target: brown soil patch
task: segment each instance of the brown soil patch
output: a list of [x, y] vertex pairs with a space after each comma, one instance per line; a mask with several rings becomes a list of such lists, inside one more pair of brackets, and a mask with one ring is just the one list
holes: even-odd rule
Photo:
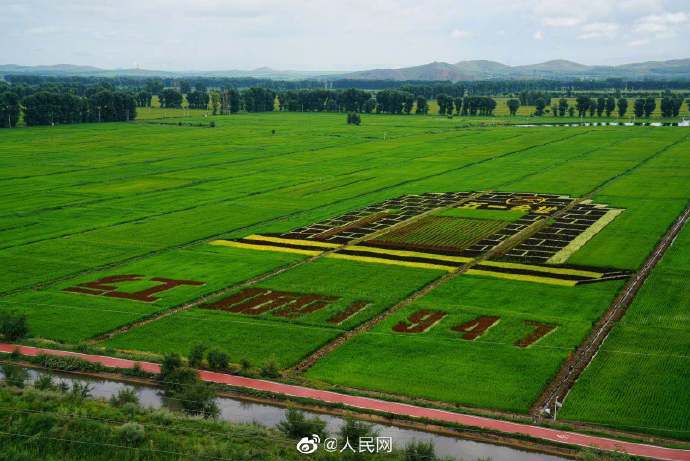
[[549, 324], [528, 320], [523, 323], [534, 327], [534, 330], [527, 336], [521, 339], [515, 343], [516, 346], [524, 348], [536, 342], [556, 328], [558, 326], [553, 324]]
[[102, 278], [92, 282], [83, 283], [73, 287], [69, 287], [62, 290], [76, 293], [105, 296], [110, 297], [128, 299], [145, 302], [156, 302], [159, 298], [152, 295], [183, 285], [196, 286], [204, 286], [205, 282], [186, 280], [172, 279], [157, 277], [151, 278], [149, 281], [158, 282], [158, 285], [135, 292], [128, 292], [118, 291], [118, 285], [124, 282], [141, 281], [144, 277], [140, 275], [115, 275]]
[[500, 320], [500, 317], [494, 316], [481, 316], [464, 323], [451, 328], [454, 331], [463, 333], [462, 338], [466, 340], [473, 340], [479, 337], [487, 330]]
[[276, 316], [287, 317], [296, 317], [319, 310], [334, 302], [338, 298], [319, 295], [274, 291], [263, 288], [250, 287], [214, 303], [203, 306], [203, 308], [220, 310], [251, 315], [258, 315], [276, 309], [280, 309], [272, 313]]
[[327, 320], [330, 323], [336, 324], [340, 324], [347, 320], [371, 304], [366, 301], [354, 301], [348, 308], [343, 311], [336, 314], [332, 317]]
[[426, 310], [420, 310], [410, 315], [406, 321], [402, 321], [392, 327], [394, 331], [402, 333], [423, 333], [445, 317], [448, 314], [442, 311]]

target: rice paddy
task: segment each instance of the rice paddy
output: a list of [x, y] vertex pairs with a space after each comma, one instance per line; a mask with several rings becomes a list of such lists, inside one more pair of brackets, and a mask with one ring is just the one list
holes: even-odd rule
[[[216, 128], [142, 122], [64, 126], [5, 130], [0, 141], [0, 216], [0, 263], [0, 309], [25, 312], [34, 339], [159, 354], [176, 351], [184, 355], [200, 343], [227, 351], [233, 364], [245, 360], [260, 366], [273, 359], [283, 371], [310, 382], [525, 414], [567, 358], [581, 342], [690, 199], [690, 131], [681, 127], [545, 127], [483, 126], [484, 120], [422, 116], [363, 115], [361, 126], [346, 125], [341, 114], [270, 113], [212, 117]], [[686, 382], [688, 298], [682, 296], [688, 248], [683, 237], [657, 270], [565, 403], [563, 417], [686, 438], [688, 402], [679, 397]], [[345, 334], [346, 340], [302, 369], [299, 365]], [[641, 349], [657, 351], [630, 362], [629, 356]], [[200, 121], [195, 114], [178, 120]]]

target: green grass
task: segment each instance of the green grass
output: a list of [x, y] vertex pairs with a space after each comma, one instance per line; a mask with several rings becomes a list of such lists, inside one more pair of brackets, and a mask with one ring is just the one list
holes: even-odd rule
[[687, 391], [690, 380], [690, 332], [688, 311], [690, 307], [690, 269], [687, 264], [690, 247], [690, 228], [686, 227], [644, 285], [623, 319], [614, 329], [593, 361], [583, 374], [567, 398], [561, 416], [565, 418], [581, 420], [666, 436], [690, 439], [690, 422], [688, 414], [690, 395]]
[[[593, 322], [608, 306], [621, 283], [582, 286], [575, 289], [519, 282], [461, 276], [435, 290], [378, 325], [372, 331], [355, 338], [319, 362], [307, 372], [307, 376], [340, 385], [363, 388], [482, 407], [489, 407], [522, 412], [526, 411], [558, 369], [561, 362], [581, 341], [588, 332]], [[393, 332], [392, 327], [420, 309], [440, 310], [448, 314], [441, 322], [426, 332], [414, 334]], [[474, 341], [465, 340], [451, 328], [481, 315], [500, 317], [500, 321]], [[531, 331], [525, 320], [558, 325], [557, 329], [528, 348], [519, 348], [513, 344]]]
[[[336, 301], [322, 309], [293, 319], [276, 316], [269, 312], [257, 316], [205, 309], [195, 309], [170, 316], [119, 336], [107, 342], [108, 346], [125, 349], [134, 349], [160, 353], [179, 351], [186, 355], [193, 345], [202, 343], [227, 351], [234, 363], [246, 358], [252, 362], [261, 364], [274, 357], [282, 368], [291, 366], [308, 354], [345, 331], [359, 324], [395, 303], [440, 275], [440, 271], [417, 270], [392, 266], [383, 266], [328, 259], [322, 259], [315, 263], [301, 266], [260, 283], [256, 286], [274, 290], [301, 293], [319, 294], [338, 297]], [[327, 322], [329, 318], [346, 309], [353, 301], [367, 300], [371, 304], [356, 315], [338, 325]]]
[[448, 208], [433, 214], [436, 216], [442, 216], [464, 218], [493, 220], [513, 222], [519, 219], [527, 213], [515, 210], [493, 210], [481, 209], [459, 208]]
[[[210, 117], [175, 113], [175, 121], [216, 122], [215, 129], [142, 122], [26, 128], [3, 131], [0, 140], [0, 265], [0, 310], [17, 309], [27, 312], [32, 335], [74, 344], [302, 259], [295, 255], [208, 246], [210, 239], [242, 237], [254, 233], [283, 232], [405, 194], [487, 190], [582, 195], [625, 211], [566, 262], [575, 264], [636, 269], [690, 199], [690, 142], [685, 128], [605, 127], [541, 127], [525, 129], [499, 125], [528, 119], [362, 115], [362, 126], [347, 126], [342, 114], [271, 113]], [[617, 282], [567, 288], [464, 276], [431, 293], [323, 359], [308, 375], [327, 381], [523, 412], [605, 309], [621, 284]], [[233, 361], [246, 357], [260, 364], [274, 354], [282, 367], [291, 365], [323, 343], [393, 305], [439, 276], [440, 272], [324, 259], [292, 269], [259, 284], [267, 288], [340, 297], [332, 306], [292, 321], [266, 315], [251, 317], [195, 308], [163, 318], [110, 340], [113, 347], [186, 354], [193, 343], [204, 342], [228, 350]], [[127, 273], [205, 281], [204, 287], [180, 287], [164, 293], [156, 303], [66, 293], [61, 289], [108, 275]], [[400, 321], [417, 308], [446, 309], [449, 315], [430, 332], [410, 337], [392, 332], [391, 322]], [[502, 321], [474, 343], [463, 343], [448, 326], [472, 316], [500, 314]], [[558, 329], [530, 348], [518, 349], [512, 343], [526, 333], [524, 319], [559, 324]], [[324, 320], [356, 299], [372, 302], [369, 309], [336, 328]], [[490, 218], [505, 222], [516, 217], [492, 211]], [[166, 114], [152, 108], [149, 119]], [[680, 310], [674, 316], [681, 324], [686, 318]], [[453, 219], [477, 219], [481, 216], [457, 216]]]

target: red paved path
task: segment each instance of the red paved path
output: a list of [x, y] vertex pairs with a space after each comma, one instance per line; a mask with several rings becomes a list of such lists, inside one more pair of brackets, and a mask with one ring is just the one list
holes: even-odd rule
[[[690, 461], [690, 451], [629, 442], [530, 425], [422, 407], [370, 398], [354, 396], [339, 393], [220, 373], [205, 371], [200, 371], [200, 378], [205, 381], [285, 395], [312, 399], [330, 403], [338, 403], [353, 407], [399, 415], [422, 418], [514, 434], [518, 434], [559, 443], [589, 447], [593, 447], [604, 450], [625, 452], [631, 455], [674, 461]], [[42, 353], [57, 356], [76, 356], [87, 361], [115, 368], [133, 368], [137, 362], [143, 371], [158, 373], [161, 367], [156, 363], [135, 361], [104, 356], [83, 354], [74, 352], [19, 346], [19, 350], [23, 355], [34, 356]], [[10, 353], [18, 347], [14, 345], [0, 343], [0, 352]]]

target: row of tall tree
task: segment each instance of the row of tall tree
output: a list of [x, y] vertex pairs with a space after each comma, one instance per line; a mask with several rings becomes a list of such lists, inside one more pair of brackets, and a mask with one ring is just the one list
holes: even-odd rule
[[454, 98], [450, 95], [442, 94], [436, 97], [439, 108], [439, 114], [444, 115], [453, 115], [454, 113], [458, 115], [483, 116], [488, 116], [493, 114], [497, 104], [493, 98], [486, 96], [472, 96], [458, 97]]
[[104, 90], [93, 94], [88, 97], [65, 93], [38, 92], [21, 99], [15, 93], [7, 92], [0, 94], [0, 127], [15, 127], [22, 111], [24, 121], [28, 126], [96, 122], [127, 121], [136, 119], [137, 102], [133, 95], [123, 92]]

